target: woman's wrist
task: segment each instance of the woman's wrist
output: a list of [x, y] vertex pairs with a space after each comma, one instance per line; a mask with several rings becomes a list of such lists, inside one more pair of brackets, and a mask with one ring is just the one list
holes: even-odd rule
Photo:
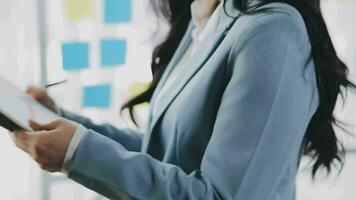
[[64, 174], [68, 175], [70, 167], [72, 163], [72, 161], [75, 155], [75, 153], [79, 146], [82, 140], [87, 133], [87, 129], [83, 126], [79, 124], [78, 123], [77, 129], [72, 138], [69, 144], [62, 164], [61, 170]]

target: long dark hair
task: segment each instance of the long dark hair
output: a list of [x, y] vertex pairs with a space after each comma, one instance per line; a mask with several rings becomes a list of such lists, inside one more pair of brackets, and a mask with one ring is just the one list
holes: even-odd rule
[[[329, 173], [331, 167], [337, 160], [343, 166], [344, 148], [337, 138], [332, 125], [341, 125], [334, 117], [333, 113], [338, 95], [342, 94], [341, 85], [345, 88], [350, 87], [356, 87], [347, 78], [348, 71], [347, 67], [338, 57], [331, 40], [320, 10], [320, 0], [263, 0], [259, 3], [249, 7], [250, 0], [233, 0], [235, 8], [247, 15], [255, 14], [266, 10], [259, 8], [263, 5], [274, 2], [281, 2], [286, 3], [296, 8], [300, 13], [304, 20], [308, 33], [311, 44], [311, 57], [314, 61], [319, 95], [319, 107], [309, 123], [306, 135], [306, 140], [305, 153], [312, 156], [315, 160], [312, 170], [313, 177], [321, 166], [325, 167]], [[134, 106], [141, 103], [149, 102], [156, 87], [166, 67], [170, 61], [181, 40], [191, 18], [190, 9], [190, 5], [193, 0], [152, 0], [154, 7], [170, 24], [171, 28], [164, 42], [157, 46], [153, 53], [151, 66], [153, 75], [153, 79], [149, 88], [141, 94], [132, 99], [125, 104], [121, 109], [129, 109], [131, 117], [135, 123], [133, 112]]]

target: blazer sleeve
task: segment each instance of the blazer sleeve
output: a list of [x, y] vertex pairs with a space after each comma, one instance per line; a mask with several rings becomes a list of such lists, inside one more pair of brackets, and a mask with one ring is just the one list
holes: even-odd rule
[[60, 111], [61, 116], [65, 118], [76, 122], [83, 125], [85, 128], [93, 130], [102, 135], [115, 141], [120, 143], [122, 145], [127, 149], [131, 151], [137, 151], [137, 152], [141, 150], [142, 141], [143, 137], [143, 133], [130, 129], [119, 129], [109, 124], [103, 124], [99, 125], [94, 123], [88, 118], [79, 115], [62, 109]]
[[271, 14], [252, 25], [246, 30], [242, 38], [233, 45], [228, 62], [228, 75], [229, 81], [223, 95], [212, 135], [202, 160], [201, 167], [188, 175], [178, 166], [161, 162], [144, 153], [130, 152], [121, 145], [113, 142], [92, 131], [83, 139], [77, 151], [69, 173], [69, 177], [85, 186], [102, 194], [112, 199], [128, 198], [152, 200], [163, 199], [169, 200], [182, 199], [198, 200], [227, 199], [247, 200], [266, 199], [274, 190], [281, 180], [281, 176], [286, 170], [294, 152], [299, 151], [301, 142], [308, 122], [308, 117], [313, 107], [310, 103], [315, 89], [315, 84], [307, 80], [314, 76], [313, 71], [307, 68], [305, 77], [303, 71], [310, 52], [310, 47], [304, 27], [299, 20], [286, 14]]

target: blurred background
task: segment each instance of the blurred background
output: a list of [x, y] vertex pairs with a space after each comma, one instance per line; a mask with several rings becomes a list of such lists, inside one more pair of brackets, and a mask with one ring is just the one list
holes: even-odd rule
[[[125, 101], [145, 88], [151, 79], [150, 63], [152, 50], [164, 36], [168, 27], [164, 22], [158, 22], [147, 0], [10, 0], [0, 0], [0, 74], [24, 89], [29, 85], [39, 86], [67, 79], [65, 84], [51, 88], [49, 92], [63, 108], [88, 116], [98, 123], [108, 122], [120, 127], [134, 127], [124, 112], [121, 116], [118, 109]], [[0, 128], [0, 156], [2, 160], [0, 166], [0, 200], [53, 200], [57, 199], [76, 200], [98, 200], [104, 198], [67, 179], [62, 174], [49, 174], [41, 170], [29, 157], [14, 146], [7, 131]], [[354, 200], [356, 196], [355, 184], [356, 180], [356, 141], [352, 136], [346, 135], [340, 131], [340, 138], [346, 146], [346, 162], [343, 170], [339, 175], [336, 171], [328, 177], [321, 173], [313, 182], [310, 177], [310, 160], [303, 158], [297, 185], [297, 200]], [[356, 82], [356, 0], [322, 0], [322, 11], [338, 54], [350, 69], [350, 79]], [[337, 118], [347, 123], [349, 131], [356, 134], [356, 119], [353, 115], [356, 111], [356, 97], [353, 91], [349, 91], [345, 102], [339, 101], [335, 113]], [[136, 112], [141, 128], [145, 129], [147, 117], [148, 105], [141, 105]]]

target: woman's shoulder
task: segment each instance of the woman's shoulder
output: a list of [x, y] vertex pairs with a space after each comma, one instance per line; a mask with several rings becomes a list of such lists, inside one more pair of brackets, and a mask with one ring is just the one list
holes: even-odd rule
[[299, 38], [303, 42], [308, 42], [308, 34], [307, 29], [302, 16], [297, 9], [292, 6], [288, 4], [284, 3], [274, 2], [276, 3], [270, 3], [263, 6], [258, 9], [265, 9], [265, 11], [251, 14], [242, 15], [236, 22], [233, 26], [232, 31], [235, 36], [240, 40], [248, 39], [257, 35], [266, 34], [273, 34], [277, 38], [287, 38], [292, 35]]

